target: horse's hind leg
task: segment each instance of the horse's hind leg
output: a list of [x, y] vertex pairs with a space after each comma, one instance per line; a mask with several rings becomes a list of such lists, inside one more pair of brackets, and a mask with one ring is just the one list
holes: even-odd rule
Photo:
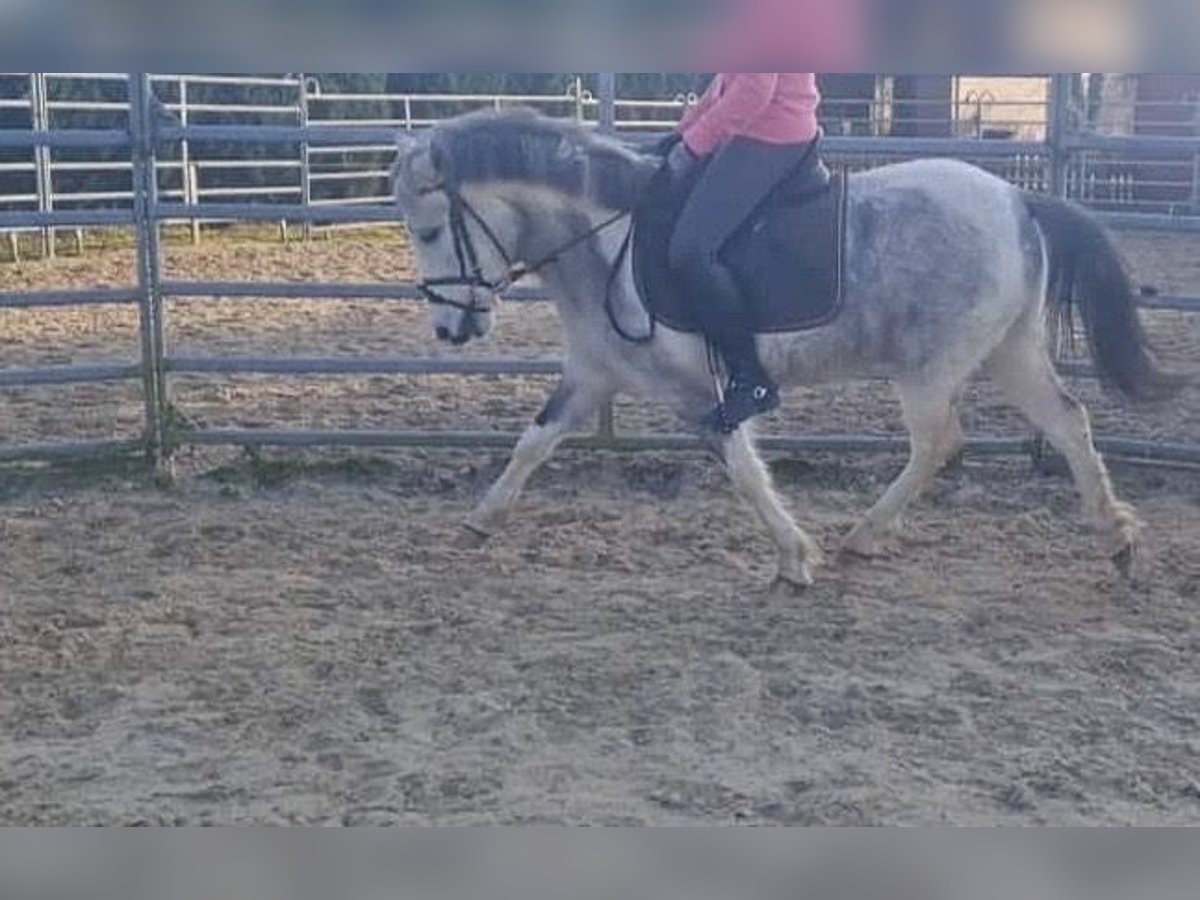
[[943, 459], [941, 468], [951, 467], [956, 468], [962, 464], [963, 458], [967, 445], [967, 437], [962, 427], [961, 420], [961, 410], [965, 389], [965, 385], [956, 392], [951, 402], [951, 417], [945, 433], [942, 449]]
[[785, 508], [773, 486], [770, 474], [754, 445], [748, 428], [744, 427], [736, 432], [721, 445], [721, 454], [736, 490], [755, 511], [770, 533], [779, 551], [779, 561], [776, 583], [796, 588], [804, 588], [813, 584], [812, 569], [821, 562], [822, 555], [818, 546], [797, 524]]
[[965, 440], [956, 410], [956, 402], [961, 393], [961, 385], [948, 389], [943, 384], [901, 384], [899, 391], [911, 443], [910, 458], [905, 469], [884, 495], [842, 542], [842, 550], [853, 555], [873, 556], [879, 553], [879, 541], [897, 521], [911, 502], [928, 488], [937, 474], [949, 460], [962, 450]]
[[466, 541], [470, 544], [482, 544], [499, 528], [534, 472], [547, 461], [565, 438], [586, 428], [603, 403], [610, 399], [611, 392], [593, 385], [577, 386], [565, 381], [556, 390], [534, 423], [522, 435], [505, 470], [464, 524], [467, 531]]
[[1066, 459], [1082, 498], [1085, 515], [1110, 535], [1114, 562], [1126, 573], [1131, 565], [1140, 523], [1131, 507], [1116, 498], [1108, 471], [1094, 446], [1088, 413], [1081, 403], [1065, 389], [1046, 350], [1041, 330], [1036, 323], [1021, 322], [988, 362], [988, 370], [1010, 399]]

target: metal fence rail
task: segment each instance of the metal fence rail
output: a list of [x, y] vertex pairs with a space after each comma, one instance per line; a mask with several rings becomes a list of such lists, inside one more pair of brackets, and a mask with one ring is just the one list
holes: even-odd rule
[[[631, 138], [658, 131], [677, 118], [694, 95], [644, 100], [604, 95], [604, 81], [575, 76], [561, 94], [536, 95], [350, 93], [323, 91], [318, 77], [297, 73], [286, 76], [153, 75], [150, 83], [158, 99], [158, 126], [173, 117], [179, 129], [158, 127], [158, 138], [173, 151], [155, 160], [162, 199], [194, 206], [255, 200], [272, 205], [311, 206], [376, 205], [386, 203], [386, 161], [396, 130], [427, 128], [449, 112], [523, 105], [622, 133]], [[1126, 227], [1188, 227], [1200, 211], [1200, 156], [1191, 137], [1123, 137], [1056, 129], [1055, 118], [1071, 98], [1057, 96], [1044, 77], [1017, 77], [999, 81], [1026, 90], [1042, 85], [1027, 98], [1009, 97], [999, 86], [964, 89], [980, 79], [955, 75], [953, 103], [917, 98], [898, 99], [887, 92], [854, 105], [835, 95], [826, 108], [827, 150], [838, 160], [862, 167], [896, 157], [951, 154], [986, 162], [1007, 178], [1032, 189], [1047, 189], [1058, 166], [1067, 195], [1113, 212], [1161, 215], [1173, 220], [1120, 220]], [[22, 142], [30, 151], [23, 161], [0, 162], [0, 173], [29, 175], [23, 191], [0, 194], [0, 209], [60, 210], [105, 204], [132, 205], [132, 161], [64, 157], [61, 150], [111, 147], [110, 137], [99, 130], [128, 133], [128, 99], [78, 100], [62, 90], [83, 81], [104, 86], [114, 98], [126, 90], [127, 77], [113, 73], [28, 73], [0, 78], [28, 80], [27, 99], [0, 99], [0, 110], [28, 110], [31, 127], [25, 137], [0, 136]], [[233, 128], [265, 124], [277, 127], [270, 147], [232, 156], [205, 151], [205, 141], [242, 141]], [[216, 85], [247, 92], [244, 101], [211, 102], [200, 93]], [[54, 253], [53, 224], [43, 228], [43, 253]], [[80, 187], [83, 176], [106, 177], [104, 189]], [[1169, 104], [1144, 99], [1137, 107], [1148, 115]], [[197, 217], [189, 221], [198, 240], [201, 224], [229, 219]], [[41, 143], [38, 134], [58, 132], [54, 148]], [[1160, 193], [1185, 194], [1177, 203], [1152, 198]], [[899, 136], [904, 132], [939, 132], [939, 138]], [[358, 129], [376, 130], [379, 141], [365, 140]], [[92, 117], [88, 128], [78, 128], [83, 113]], [[899, 119], [888, 110], [903, 108]]]
[[[140, 383], [145, 410], [143, 435], [135, 438], [0, 446], [0, 460], [69, 458], [83, 455], [143, 451], [160, 460], [184, 445], [510, 447], [518, 435], [500, 432], [380, 432], [182, 428], [171, 404], [172, 379], [183, 376], [247, 374], [281, 376], [376, 375], [553, 376], [561, 367], [553, 360], [466, 360], [175, 356], [167, 351], [167, 301], [203, 302], [203, 298], [320, 298], [350, 300], [407, 300], [419, 297], [412, 284], [280, 283], [169, 280], [161, 272], [160, 229], [166, 223], [197, 222], [396, 223], [396, 213], [385, 197], [370, 195], [332, 200], [312, 195], [321, 183], [379, 179], [384, 171], [376, 160], [391, 145], [396, 126], [424, 127], [418, 98], [396, 95], [382, 98], [405, 111], [401, 122], [360, 119], [320, 120], [320, 108], [363, 100], [360, 96], [319, 95], [306, 77], [253, 80], [259, 86], [296, 90], [301, 100], [296, 110], [270, 106], [278, 124], [238, 124], [237, 116], [263, 114], [260, 105], [188, 104], [188, 85], [218, 81], [226, 76], [154, 76], [101, 76], [128, 86], [128, 100], [98, 107], [126, 122], [122, 128], [56, 129], [46, 115], [30, 131], [0, 131], [0, 148], [27, 149], [55, 171], [129, 171], [130, 192], [79, 192], [95, 209], [39, 192], [32, 208], [0, 210], [0, 229], [131, 227], [136, 235], [138, 282], [127, 287], [51, 292], [0, 292], [0, 309], [106, 304], [135, 304], [139, 314], [137, 358], [87, 366], [0, 369], [0, 388], [127, 381]], [[915, 156], [957, 156], [979, 162], [1029, 188], [1069, 192], [1071, 165], [1080, 154], [1098, 152], [1152, 159], [1188, 151], [1200, 155], [1200, 139], [1106, 137], [1072, 132], [1066, 123], [1061, 76], [1051, 91], [1046, 141], [1000, 141], [958, 136], [946, 138], [830, 136], [825, 152], [849, 166], [863, 167]], [[191, 147], [216, 140], [233, 145], [296, 145], [299, 158], [260, 160], [263, 167], [300, 175], [298, 184], [269, 192], [207, 187], [187, 177]], [[618, 100], [613, 75], [601, 75], [595, 97], [577, 85], [573, 96], [535, 98], [453, 97], [465, 106], [539, 101], [609, 131], [623, 130], [634, 142], [662, 123], [620, 121], [623, 109], [679, 112], [687, 97], [659, 103]], [[904, 438], [861, 435], [824, 436], [766, 438], [765, 448], [790, 452], [903, 450]], [[1106, 436], [1098, 441], [1105, 452], [1136, 459], [1200, 464], [1200, 446]], [[696, 448], [689, 436], [615, 434], [610, 409], [595, 436], [576, 445], [632, 451]], [[1108, 222], [1129, 227], [1194, 231], [1200, 228], [1200, 216], [1105, 211]], [[980, 437], [970, 445], [976, 453], [1028, 453], [1035, 440]], [[124, 153], [129, 160], [103, 164], [54, 161], [56, 151], [90, 149]], [[1200, 297], [1153, 296], [1142, 299], [1145, 308], [1200, 313]], [[319, 171], [322, 154], [358, 161], [341, 171]], [[53, 113], [55, 104], [45, 99], [45, 79], [75, 79], [83, 76], [59, 73], [40, 76], [44, 88], [34, 103]], [[166, 107], [179, 121], [165, 120], [155, 91], [174, 90]], [[211, 168], [237, 170], [244, 160], [209, 160]], [[1090, 367], [1074, 364], [1063, 367], [1073, 376], [1089, 376]], [[514, 291], [516, 300], [541, 300], [538, 291]], [[194, 117], [219, 115], [234, 121], [195, 122]]]

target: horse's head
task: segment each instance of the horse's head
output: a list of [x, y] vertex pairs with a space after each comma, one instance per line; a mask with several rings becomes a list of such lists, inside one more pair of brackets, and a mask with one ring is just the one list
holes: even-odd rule
[[607, 218], [634, 209], [661, 163], [573, 122], [555, 120], [523, 109], [472, 114], [448, 121], [419, 136], [403, 135], [393, 170], [393, 192], [413, 239], [422, 291], [434, 308], [434, 326], [439, 339], [458, 344], [486, 336], [491, 329], [496, 298], [522, 263], [540, 271], [569, 251], [587, 252], [595, 247], [591, 239]]
[[392, 172], [393, 194], [411, 236], [419, 283], [432, 308], [436, 338], [458, 345], [487, 336], [492, 327], [496, 299], [494, 286], [503, 281], [508, 269], [498, 233], [506, 233], [510, 212], [483, 198], [466, 199], [459, 188], [447, 184], [428, 137], [403, 136]]

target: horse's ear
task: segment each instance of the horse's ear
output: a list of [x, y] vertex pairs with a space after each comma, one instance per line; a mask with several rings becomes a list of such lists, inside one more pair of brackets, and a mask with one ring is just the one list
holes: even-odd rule
[[415, 193], [436, 184], [439, 178], [436, 168], [432, 161], [428, 136], [423, 134], [418, 135], [405, 131], [397, 137], [397, 150], [394, 163], [391, 170], [391, 184], [393, 196], [405, 189]]

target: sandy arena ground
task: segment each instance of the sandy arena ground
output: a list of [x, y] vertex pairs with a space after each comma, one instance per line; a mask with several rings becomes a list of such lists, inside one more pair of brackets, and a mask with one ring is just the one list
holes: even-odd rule
[[[458, 522], [504, 461], [500, 454], [455, 452], [272, 454], [252, 462], [232, 449], [183, 452], [179, 488], [162, 493], [139, 467], [0, 468], [0, 821], [7, 823], [618, 823], [623, 824], [1200, 823], [1200, 475], [1118, 467], [1118, 487], [1149, 523], [1137, 582], [1120, 582], [1079, 520], [1070, 482], [1018, 460], [972, 460], [940, 479], [886, 559], [828, 567], [804, 598], [769, 597], [770, 547], [709, 461], [701, 456], [565, 454], [536, 478], [512, 527], [482, 554], [455, 549]], [[519, 428], [538, 408], [547, 386], [539, 380], [201, 378], [177, 380], [173, 397], [184, 414], [205, 425], [384, 428]], [[175, 354], [435, 355], [424, 311], [404, 303], [199, 300], [172, 304], [169, 333]], [[345, 237], [309, 246], [217, 241], [168, 251], [171, 277], [378, 281], [404, 277], [408, 261], [398, 240]], [[137, 342], [132, 310], [0, 311], [0, 366], [135, 359]], [[3, 440], [135, 435], [141, 412], [136, 385], [0, 391]], [[898, 472], [899, 458], [774, 459], [786, 500], [828, 548]], [[900, 421], [885, 387], [799, 391], [771, 431], [896, 433]], [[1194, 389], [1165, 411], [1128, 411], [1081, 383], [1102, 432], [1200, 440], [1200, 397]], [[0, 267], [6, 289], [123, 283], [132, 275], [127, 251]], [[1124, 241], [1140, 278], [1168, 292], [1200, 294], [1200, 241], [1141, 236]], [[552, 356], [557, 332], [548, 309], [508, 308], [497, 341], [472, 355]], [[1184, 369], [1200, 359], [1200, 321], [1168, 313], [1150, 323], [1167, 359]], [[982, 385], [965, 412], [974, 433], [1026, 435], [1026, 428]], [[622, 405], [621, 427], [673, 429], [658, 409]]]

